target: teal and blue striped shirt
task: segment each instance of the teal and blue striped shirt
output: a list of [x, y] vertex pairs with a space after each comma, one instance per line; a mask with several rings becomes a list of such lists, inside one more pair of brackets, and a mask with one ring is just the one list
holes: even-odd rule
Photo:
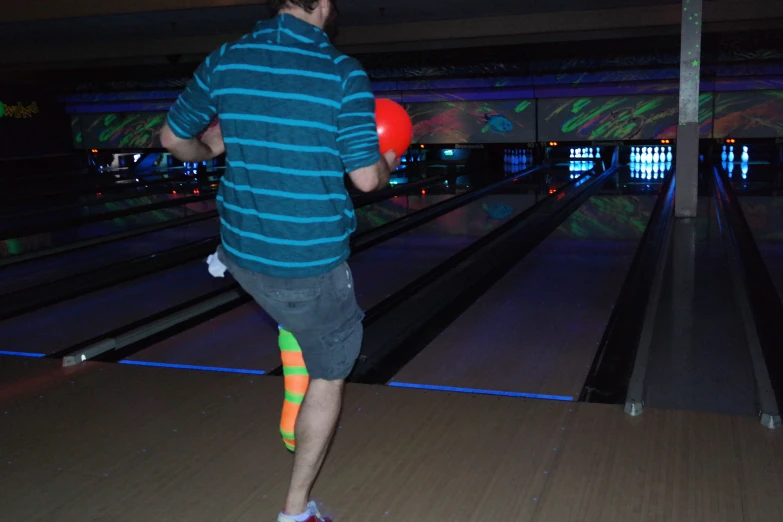
[[227, 170], [221, 182], [218, 199], [223, 247], [235, 263], [246, 269], [282, 278], [310, 277], [326, 273], [349, 257], [349, 237], [356, 227], [354, 208], [344, 182], [344, 173], [375, 164], [381, 157], [375, 120], [375, 101], [368, 78], [358, 61], [337, 51], [322, 30], [292, 16], [284, 14], [258, 24], [253, 32], [213, 52], [198, 68], [194, 77], [169, 113], [168, 122], [175, 135], [187, 140], [201, 133], [215, 116], [219, 117], [227, 152]]

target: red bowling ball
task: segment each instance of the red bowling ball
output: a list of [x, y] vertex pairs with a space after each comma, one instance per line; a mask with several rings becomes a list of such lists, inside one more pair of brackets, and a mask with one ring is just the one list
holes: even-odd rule
[[413, 128], [411, 120], [406, 110], [399, 104], [390, 99], [380, 98], [376, 98], [376, 121], [380, 144], [380, 150], [384, 154], [390, 150], [394, 150], [398, 158], [403, 156], [407, 151], [411, 144], [413, 133]]

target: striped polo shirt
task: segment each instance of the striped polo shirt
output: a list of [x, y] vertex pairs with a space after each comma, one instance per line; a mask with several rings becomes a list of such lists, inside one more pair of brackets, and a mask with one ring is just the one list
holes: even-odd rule
[[174, 135], [187, 140], [201, 133], [215, 116], [219, 117], [227, 152], [227, 169], [220, 186], [218, 198], [223, 249], [240, 267], [276, 277], [298, 278], [322, 275], [342, 263], [349, 255], [349, 237], [356, 227], [354, 208], [344, 183], [345, 173], [375, 164], [381, 158], [375, 119], [375, 102], [369, 79], [358, 61], [335, 50], [324, 31], [292, 16], [284, 14], [258, 24], [253, 32], [232, 43], [225, 44], [205, 59], [167, 117]]

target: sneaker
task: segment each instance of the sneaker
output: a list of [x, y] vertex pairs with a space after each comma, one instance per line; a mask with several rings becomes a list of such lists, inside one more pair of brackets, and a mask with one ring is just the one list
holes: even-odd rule
[[[320, 513], [314, 501], [308, 502], [308, 510], [311, 515], [304, 522], [332, 522], [332, 520], [328, 518], [323, 517]], [[281, 513], [278, 517], [277, 522], [295, 522], [295, 519], [292, 517]]]

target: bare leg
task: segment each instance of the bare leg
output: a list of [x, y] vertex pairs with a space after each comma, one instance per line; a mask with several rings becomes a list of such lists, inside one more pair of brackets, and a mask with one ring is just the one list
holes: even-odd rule
[[326, 452], [333, 437], [342, 402], [343, 381], [330, 381], [316, 379], [311, 381], [297, 419], [295, 431], [297, 444], [292, 477], [285, 505], [284, 512], [289, 515], [297, 515], [306, 512], [311, 489], [323, 463]]

